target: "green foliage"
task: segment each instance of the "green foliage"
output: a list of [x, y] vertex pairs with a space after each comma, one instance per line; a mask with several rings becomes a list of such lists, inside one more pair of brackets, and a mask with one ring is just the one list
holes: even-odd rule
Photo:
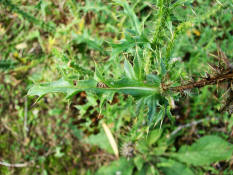
[[46, 30], [46, 31], [53, 32], [55, 29], [55, 27], [53, 23], [48, 24], [42, 21], [37, 19], [24, 11], [20, 9], [17, 5], [13, 4], [10, 0], [4, 0], [0, 3], [3, 3], [5, 7], [9, 7], [10, 9], [11, 10], [19, 14], [24, 18], [30, 22], [40, 26], [42, 28]]
[[[197, 80], [207, 72], [211, 74], [208, 63], [218, 65], [218, 60], [210, 57], [211, 53], [217, 55], [219, 45], [231, 63], [232, 59], [232, 7], [230, 0], [203, 1], [183, 0], [172, 1], [166, 0], [115, 0], [111, 2], [99, 0], [93, 1], [88, 0], [82, 1], [64, 0], [52, 1], [0, 1], [0, 71], [1, 75], [0, 80], [0, 129], [0, 148], [1, 162], [13, 163], [27, 162], [31, 165], [21, 168], [12, 168], [0, 165], [0, 174], [137, 174], [160, 175], [185, 174], [232, 174], [231, 167], [233, 147], [231, 141], [232, 123], [232, 114], [218, 112], [228, 95], [229, 89], [220, 84], [183, 92], [176, 92], [166, 89]], [[105, 123], [118, 147], [119, 157], [114, 154], [111, 140], [103, 131], [101, 122]]]
[[124, 158], [122, 158], [118, 160], [111, 163], [111, 165], [104, 167], [106, 166], [104, 166], [97, 171], [96, 174], [97, 175], [116, 175], [114, 174], [119, 173], [127, 175], [131, 175], [133, 171], [132, 161], [128, 161]]
[[129, 6], [128, 2], [125, 0], [114, 0], [114, 2], [115, 2], [119, 5], [123, 7], [125, 15], [129, 18], [131, 23], [130, 24], [132, 25], [129, 25], [133, 28], [134, 32], [136, 32], [137, 35], [140, 35], [141, 33], [141, 28], [140, 23], [136, 15], [133, 10], [133, 8]]
[[231, 158], [233, 150], [233, 145], [220, 138], [216, 136], [205, 136], [200, 139], [194, 144], [190, 146], [182, 146], [178, 152], [173, 155], [174, 157], [183, 162], [196, 166], [206, 165], [217, 161], [226, 160]]
[[103, 131], [97, 134], [98, 135], [93, 135], [89, 136], [86, 140], [87, 143], [92, 145], [96, 145], [101, 148], [107, 151], [108, 152], [113, 154], [113, 151], [111, 145], [110, 145], [106, 136], [104, 132]]
[[161, 158], [161, 162], [159, 166], [161, 167], [163, 173], [167, 175], [194, 175], [193, 171], [190, 168], [183, 164], [174, 160], [170, 159], [168, 160], [164, 158]]
[[[141, 156], [135, 157], [133, 165], [131, 159], [123, 163], [121, 159], [113, 163], [107, 167], [107, 172], [111, 174], [115, 174], [119, 171], [127, 172], [127, 173], [131, 174], [132, 167], [137, 167], [137, 174], [142, 170], [147, 174], [150, 170], [143, 170], [143, 165], [145, 166], [147, 161], [151, 159], [152, 162], [156, 154], [158, 161], [157, 165], [158, 169], [162, 171], [165, 175], [176, 174], [185, 174], [183, 175], [189, 174], [191, 175], [196, 174], [194, 169], [199, 167], [197, 166], [205, 166], [209, 165], [214, 162], [228, 159], [232, 156], [233, 146], [224, 140], [217, 136], [211, 135], [209, 136], [205, 136], [199, 139], [193, 144], [190, 146], [182, 146], [180, 150], [176, 153], [171, 152], [159, 154], [152, 150], [153, 154], [146, 154], [150, 157], [144, 158], [145, 152], [141, 152], [143, 150], [140, 150]], [[144, 147], [147, 148], [146, 143], [150, 148], [158, 140], [161, 133], [158, 129], [151, 132], [147, 142], [141, 143], [144, 145], [140, 145], [140, 148]], [[102, 167], [99, 171], [103, 174], [106, 167]], [[158, 145], [158, 147], [153, 149], [159, 149], [163, 145]], [[162, 157], [166, 155], [169, 159]], [[154, 135], [156, 139], [153, 138]], [[224, 148], [220, 150], [220, 148]], [[128, 167], [130, 164], [130, 168]]]
[[44, 83], [36, 86], [34, 86], [28, 91], [28, 95], [37, 95], [41, 97], [46, 94], [49, 93], [53, 93], [57, 92], [64, 93], [69, 97], [73, 96], [79, 92], [82, 91], [90, 91], [98, 93], [107, 92], [116, 92], [120, 93], [127, 94], [138, 97], [151, 95], [152, 94], [156, 94], [158, 90], [154, 87], [151, 87], [145, 84], [143, 84], [133, 81], [129, 79], [123, 79], [119, 81], [114, 81], [110, 82], [110, 83], [112, 87], [108, 88], [101, 88], [97, 87], [97, 81], [93, 80], [80, 80], [76, 86], [73, 85], [69, 82], [63, 79], [60, 80], [48, 83]]
[[0, 69], [5, 70], [13, 69], [15, 67], [16, 63], [11, 61], [12, 60], [0, 60]]

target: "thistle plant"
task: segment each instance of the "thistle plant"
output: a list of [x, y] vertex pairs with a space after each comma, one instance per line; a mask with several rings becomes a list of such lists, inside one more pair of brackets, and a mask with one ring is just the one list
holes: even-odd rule
[[[86, 71], [77, 65], [76, 68], [80, 72], [78, 77], [86, 77], [83, 79], [73, 79], [67, 76], [63, 76], [60, 80], [41, 84], [35, 85], [29, 90], [28, 95], [38, 95], [40, 100], [45, 95], [49, 93], [65, 93], [67, 99], [71, 98], [76, 94], [82, 91], [85, 91], [98, 94], [102, 103], [111, 99], [115, 93], [130, 95], [136, 99], [137, 107], [136, 111], [138, 112], [142, 109], [148, 108], [147, 117], [148, 124], [155, 125], [167, 116], [173, 121], [172, 115], [170, 111], [171, 107], [171, 102], [179, 97], [179, 93], [195, 88], [199, 88], [207, 85], [219, 83], [225, 81], [231, 82], [233, 76], [232, 71], [229, 67], [221, 68], [220, 73], [203, 79], [199, 81], [187, 83], [179, 86], [179, 76], [176, 72], [176, 61], [173, 61], [171, 57], [173, 48], [177, 38], [181, 32], [185, 32], [188, 28], [192, 27], [193, 23], [201, 22], [206, 16], [214, 15], [221, 7], [219, 6], [215, 7], [205, 14], [187, 20], [176, 25], [172, 25], [171, 15], [176, 8], [185, 2], [181, 0], [174, 3], [167, 0], [158, 0], [156, 6], [157, 10], [153, 18], [157, 20], [151, 24], [151, 21], [148, 21], [149, 16], [145, 17], [140, 21], [134, 12], [132, 7], [125, 0], [115, 0], [114, 4], [120, 6], [124, 9], [124, 14], [129, 22], [129, 26], [124, 31], [124, 38], [119, 41], [109, 43], [112, 48], [112, 52], [102, 53], [108, 55], [110, 59], [105, 63], [107, 66], [95, 63], [95, 69], [94, 73], [85, 73], [91, 71]], [[96, 50], [101, 50], [101, 46], [97, 44], [94, 40], [87, 40], [86, 43]], [[65, 54], [54, 49], [53, 52], [61, 57], [65, 57]], [[123, 65], [124, 71], [119, 71]], [[74, 64], [69, 63], [69, 66], [74, 66]], [[114, 74], [114, 72], [118, 71], [115, 76]], [[76, 82], [74, 86], [73, 81]], [[114, 64], [118, 64], [116, 67]]]
[[[30, 171], [22, 170], [22, 174], [44, 174], [71, 173], [119, 174], [145, 174], [188, 175], [209, 173], [214, 174], [231, 174], [233, 146], [231, 142], [233, 121], [229, 114], [232, 110], [233, 91], [232, 87], [233, 75], [231, 45], [231, 39], [232, 27], [231, 23], [232, 17], [230, 0], [208, 0], [204, 1], [184, 0], [119, 0], [107, 1], [103, 0], [67, 1], [22, 1], [0, 0], [0, 35], [1, 39], [0, 50], [2, 54], [0, 60], [0, 71], [3, 71], [0, 100], [0, 113], [3, 117], [1, 127], [0, 146], [5, 152], [0, 150], [1, 158], [0, 165], [12, 167], [27, 167]], [[10, 168], [9, 173], [18, 173], [18, 171]], [[0, 174], [7, 174], [5, 170], [0, 168]], [[29, 107], [35, 100], [37, 105]], [[27, 93], [24, 101], [20, 98]], [[23, 148], [22, 155], [17, 153]], [[20, 91], [15, 87], [21, 86]], [[8, 151], [12, 148], [17, 151]]]

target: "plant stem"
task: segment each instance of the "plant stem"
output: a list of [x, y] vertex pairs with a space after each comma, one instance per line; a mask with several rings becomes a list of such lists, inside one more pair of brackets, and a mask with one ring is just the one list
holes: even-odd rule
[[174, 91], [181, 92], [185, 90], [196, 88], [200, 88], [208, 85], [217, 84], [222, 82], [227, 81], [233, 80], [233, 73], [232, 71], [228, 71], [228, 72], [223, 74], [217, 75], [211, 78], [207, 78], [196, 82], [192, 82], [184, 85], [173, 87], [164, 87], [164, 90], [169, 90]]
[[158, 42], [159, 42], [162, 35], [163, 29], [165, 25], [166, 20], [169, 15], [169, 0], [159, 0], [158, 5], [159, 9], [158, 16], [158, 21], [156, 25], [154, 38], [153, 39], [152, 44], [152, 48], [156, 50], [157, 46], [158, 46]]

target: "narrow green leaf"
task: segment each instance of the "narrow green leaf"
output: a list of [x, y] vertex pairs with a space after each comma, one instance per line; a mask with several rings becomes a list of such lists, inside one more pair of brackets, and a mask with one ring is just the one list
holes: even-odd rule
[[165, 110], [164, 106], [159, 107], [162, 108], [160, 110], [155, 117], [155, 121], [154, 126], [156, 126], [165, 116]]
[[156, 109], [158, 101], [155, 96], [153, 96], [149, 97], [149, 99], [147, 100], [147, 104], [149, 109], [147, 119], [148, 117], [148, 125], [151, 124], [151, 123], [155, 117], [156, 113]]
[[142, 60], [140, 59], [142, 59], [139, 55], [138, 50], [136, 47], [136, 52], [134, 60], [133, 61], [134, 66], [133, 64], [133, 66], [136, 78], [138, 79], [136, 80], [142, 80], [143, 74], [143, 69]]
[[95, 64], [95, 71], [94, 78], [97, 82], [101, 82], [107, 84], [109, 87], [109, 85], [103, 76], [103, 70], [101, 70], [100, 66], [97, 64]]
[[174, 123], [175, 121], [175, 119], [172, 115], [170, 106], [166, 106], [166, 114], [170, 120]]
[[115, 2], [122, 6], [124, 8], [124, 12], [126, 15], [127, 16], [130, 18], [131, 23], [135, 30], [135, 32], [136, 30], [138, 34], [141, 34], [140, 23], [135, 13], [134, 12], [132, 7], [130, 7], [126, 0], [115, 0]]
[[135, 81], [136, 78], [134, 70], [132, 66], [128, 61], [129, 60], [125, 59], [124, 64], [124, 68], [126, 75], [129, 79], [134, 79]]
[[161, 58], [161, 59], [160, 65], [161, 71], [160, 73], [162, 77], [166, 74], [167, 70], [166, 68], [167, 64], [166, 66], [166, 59], [165, 61]]
[[136, 115], [137, 116], [138, 116], [143, 108], [145, 107], [145, 101], [144, 103], [145, 98], [142, 98], [138, 99], [138, 100], [136, 104], [136, 113], [135, 111]]

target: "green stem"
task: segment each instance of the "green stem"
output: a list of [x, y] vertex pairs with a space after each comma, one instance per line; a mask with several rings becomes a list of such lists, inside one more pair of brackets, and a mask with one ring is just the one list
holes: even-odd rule
[[169, 9], [169, 0], [159, 0], [158, 5], [159, 9], [157, 10], [159, 10], [158, 15], [158, 21], [155, 28], [155, 33], [152, 43], [152, 48], [155, 50], [157, 50], [158, 46], [158, 43], [160, 39], [162, 36], [163, 31], [165, 24], [166, 20], [167, 22], [167, 17], [168, 17], [170, 12]]

